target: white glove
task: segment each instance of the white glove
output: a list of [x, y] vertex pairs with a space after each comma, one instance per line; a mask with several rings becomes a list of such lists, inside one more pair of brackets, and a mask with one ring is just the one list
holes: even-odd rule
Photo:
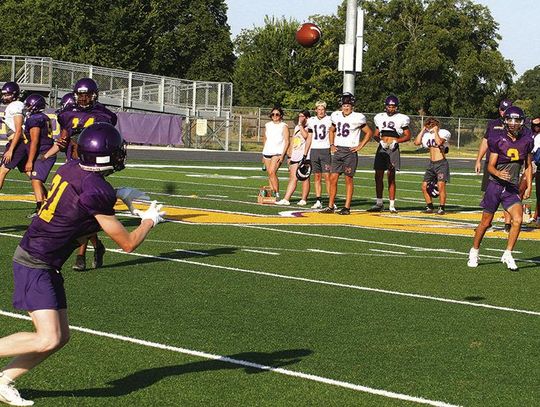
[[385, 150], [387, 150], [389, 146], [387, 143], [382, 140], [380, 142], [380, 146]]
[[395, 140], [393, 140], [389, 147], [391, 151], [395, 150], [397, 147], [398, 146], [398, 142]]
[[136, 214], [135, 212], [136, 210], [133, 205], [133, 201], [138, 200], [149, 201], [150, 197], [145, 193], [136, 189], [127, 187], [123, 187], [116, 190], [116, 197], [121, 200], [122, 200], [125, 205], [128, 206], [129, 210], [132, 214]]
[[134, 210], [135, 214], [141, 218], [141, 221], [148, 219], [152, 220], [154, 226], [159, 223], [164, 221], [163, 217], [166, 212], [161, 210], [163, 205], [158, 205], [156, 201], [152, 201], [150, 205], [146, 211], [141, 211], [137, 209]]

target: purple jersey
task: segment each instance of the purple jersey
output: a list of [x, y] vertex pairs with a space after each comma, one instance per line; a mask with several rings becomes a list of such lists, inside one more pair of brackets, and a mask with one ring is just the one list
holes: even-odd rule
[[37, 153], [43, 153], [47, 151], [52, 147], [53, 143], [52, 135], [52, 131], [50, 119], [46, 114], [41, 112], [39, 113], [33, 114], [26, 118], [24, 124], [24, 130], [23, 137], [26, 144], [27, 153], [29, 152], [30, 142], [31, 141], [30, 134], [30, 130], [33, 128], [39, 128], [40, 134], [39, 132], [38, 146]]
[[51, 267], [59, 270], [72, 253], [80, 244], [76, 239], [96, 233], [101, 229], [94, 215], [114, 215], [114, 206], [116, 202], [116, 192], [100, 173], [86, 171], [81, 168], [78, 160], [72, 160], [59, 168], [52, 181], [52, 185], [46, 202], [39, 211], [38, 216], [34, 217], [19, 246], [31, 256], [43, 262]]
[[[530, 129], [524, 127], [520, 133], [520, 137], [514, 141], [506, 134], [498, 138], [488, 139], [488, 147], [490, 152], [498, 154], [496, 165], [497, 170], [507, 170], [511, 176], [510, 183], [517, 187], [519, 184], [520, 171], [527, 159], [527, 157], [532, 151], [534, 145], [534, 141]], [[508, 182], [499, 179], [490, 174], [490, 179], [502, 185], [508, 184]]]
[[[489, 121], [487, 125], [486, 131], [483, 137], [488, 140], [488, 145], [490, 140], [495, 140], [507, 134], [507, 131], [501, 118], [497, 118], [499, 119], [494, 119]], [[490, 153], [489, 148], [486, 152], [486, 166], [489, 159]]]

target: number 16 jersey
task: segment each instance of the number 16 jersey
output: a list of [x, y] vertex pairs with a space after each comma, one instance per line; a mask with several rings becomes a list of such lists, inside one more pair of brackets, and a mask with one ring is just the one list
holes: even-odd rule
[[360, 142], [361, 129], [366, 123], [366, 117], [361, 113], [353, 112], [346, 116], [340, 111], [336, 111], [331, 114], [331, 119], [332, 123], [335, 127], [335, 132], [334, 145], [342, 147], [356, 147]]

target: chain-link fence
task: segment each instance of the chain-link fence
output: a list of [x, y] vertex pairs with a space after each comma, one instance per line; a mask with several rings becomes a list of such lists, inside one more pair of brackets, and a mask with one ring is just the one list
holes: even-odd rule
[[[263, 132], [265, 123], [270, 120], [269, 115], [271, 109], [265, 109], [253, 107], [233, 107], [233, 114], [228, 118], [206, 119], [206, 126], [207, 131], [197, 135], [197, 117], [186, 120], [184, 131], [184, 143], [186, 147], [214, 149], [220, 149], [228, 151], [262, 151], [263, 143]], [[441, 123], [441, 127], [451, 131], [450, 145], [458, 149], [472, 152], [477, 150], [480, 141], [484, 134], [488, 119], [459, 118], [451, 117], [437, 117]], [[426, 116], [420, 116], [410, 115], [411, 121], [410, 127], [413, 139], [423, 126]], [[413, 151], [418, 149], [412, 142], [402, 145], [402, 152]], [[285, 120], [291, 130], [295, 124], [294, 117], [288, 116]], [[373, 128], [374, 113], [366, 113], [368, 124]]]

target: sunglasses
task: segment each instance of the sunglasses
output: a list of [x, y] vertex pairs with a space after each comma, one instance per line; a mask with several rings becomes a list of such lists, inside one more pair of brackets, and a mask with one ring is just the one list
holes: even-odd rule
[[281, 114], [279, 113], [271, 113], [271, 116], [281, 116]]

